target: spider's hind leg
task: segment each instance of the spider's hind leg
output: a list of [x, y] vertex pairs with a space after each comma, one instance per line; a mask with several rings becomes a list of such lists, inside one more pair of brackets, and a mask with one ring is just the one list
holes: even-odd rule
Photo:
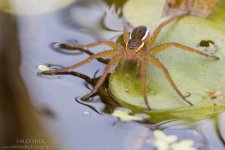
[[148, 60], [154, 64], [154, 65], [162, 70], [166, 78], [172, 87], [175, 91], [182, 99], [184, 101], [190, 105], [193, 106], [193, 105], [190, 101], [189, 102], [186, 98], [179, 90], [171, 77], [166, 67], [156, 58], [152, 56], [150, 56], [149, 55]]
[[147, 65], [147, 60], [143, 60], [141, 64], [141, 82], [142, 94], [144, 98], [144, 101], [148, 109], [151, 110], [151, 108], [148, 102], [147, 93], [147, 81], [146, 83], [147, 79], [147, 71], [146, 73]]
[[118, 50], [109, 50], [111, 51], [106, 51], [102, 52], [92, 55], [88, 58], [87, 59], [75, 64], [68, 67], [63, 68], [54, 70], [51, 70], [43, 71], [42, 74], [49, 75], [54, 75], [60, 72], [63, 72], [77, 68], [86, 64], [97, 58], [106, 57], [112, 56], [116, 55], [117, 51]]
[[103, 83], [106, 78], [108, 73], [113, 65], [117, 64], [121, 58], [123, 56], [119, 55], [115, 55], [117, 56], [114, 56], [106, 66], [104, 71], [100, 78], [97, 82], [97, 83], [94, 87], [91, 92], [84, 96], [82, 98], [86, 99], [90, 97], [94, 94], [96, 93], [99, 88]]

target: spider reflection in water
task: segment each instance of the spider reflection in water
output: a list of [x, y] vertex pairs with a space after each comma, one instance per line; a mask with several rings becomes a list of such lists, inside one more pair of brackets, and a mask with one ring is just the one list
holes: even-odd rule
[[94, 87], [89, 94], [83, 96], [84, 99], [88, 98], [97, 92], [99, 88], [103, 83], [108, 73], [113, 66], [118, 64], [122, 60], [132, 61], [137, 63], [138, 70], [140, 70], [141, 81], [142, 93], [145, 104], [150, 111], [152, 109], [148, 103], [147, 92], [147, 86], [146, 82], [147, 78], [146, 76], [147, 62], [151, 62], [157, 67], [162, 70], [166, 78], [176, 93], [180, 96], [182, 100], [190, 105], [194, 105], [188, 101], [184, 95], [180, 92], [170, 75], [167, 69], [154, 55], [155, 54], [170, 47], [174, 47], [203, 56], [208, 57], [219, 60], [219, 57], [209, 55], [199, 51], [187, 46], [174, 42], [161, 44], [157, 46], [153, 46], [162, 28], [179, 18], [185, 15], [181, 15], [179, 16], [174, 16], [161, 23], [154, 31], [151, 36], [148, 28], [144, 26], [140, 26], [136, 27], [132, 30], [130, 34], [129, 33], [127, 25], [125, 23], [123, 34], [125, 46], [120, 45], [109, 41], [102, 41], [88, 44], [84, 45], [70, 44], [61, 44], [60, 46], [71, 50], [82, 49], [86, 49], [97, 46], [105, 45], [111, 48], [111, 50], [104, 51], [96, 54], [90, 55], [90, 57], [85, 60], [71, 66], [60, 69], [44, 71], [43, 74], [48, 75], [54, 75], [59, 72], [63, 72], [77, 68], [86, 64], [95, 59], [100, 58], [107, 57], [111, 57], [110, 61], [107, 64], [103, 73]]

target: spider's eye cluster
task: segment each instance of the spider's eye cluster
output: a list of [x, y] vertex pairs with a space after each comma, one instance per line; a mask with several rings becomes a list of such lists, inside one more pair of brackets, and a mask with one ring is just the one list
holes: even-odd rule
[[144, 41], [148, 38], [149, 34], [149, 31], [147, 27], [143, 26], [139, 26], [135, 28], [134, 28], [130, 34], [130, 39], [138, 39], [142, 41]]

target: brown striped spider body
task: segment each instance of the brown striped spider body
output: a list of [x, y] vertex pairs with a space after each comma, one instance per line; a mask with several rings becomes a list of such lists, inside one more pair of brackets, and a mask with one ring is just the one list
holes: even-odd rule
[[146, 76], [147, 62], [150, 62], [160, 69], [161, 69], [166, 78], [174, 90], [182, 100], [190, 105], [194, 105], [186, 99], [186, 98], [180, 91], [171, 77], [167, 68], [153, 55], [156, 53], [166, 49], [170, 47], [176, 47], [186, 51], [195, 53], [199, 55], [216, 59], [220, 59], [218, 57], [209, 55], [199, 51], [192, 48], [175, 42], [169, 43], [165, 43], [157, 46], [153, 46], [162, 28], [171, 22], [184, 15], [175, 16], [168, 19], [160, 24], [154, 31], [151, 36], [147, 27], [143, 26], [139, 26], [133, 29], [129, 35], [128, 29], [126, 24], [123, 32], [125, 46], [120, 45], [109, 41], [102, 41], [89, 44], [85, 45], [63, 44], [65, 48], [72, 49], [86, 49], [97, 46], [101, 45], [105, 45], [111, 48], [111, 50], [104, 51], [96, 54], [90, 55], [90, 57], [85, 60], [71, 66], [60, 69], [45, 71], [41, 73], [48, 75], [52, 75], [56, 74], [60, 72], [64, 72], [84, 65], [95, 59], [106, 57], [111, 57], [110, 61], [107, 64], [103, 73], [95, 86], [90, 93], [84, 96], [84, 98], [88, 98], [97, 92], [98, 88], [102, 85], [108, 73], [112, 67], [122, 60], [125, 60], [137, 62], [137, 67], [140, 67], [140, 71], [141, 81], [142, 93], [146, 106], [151, 109], [150, 105], [148, 104], [147, 91], [147, 87], [146, 82], [147, 78]]

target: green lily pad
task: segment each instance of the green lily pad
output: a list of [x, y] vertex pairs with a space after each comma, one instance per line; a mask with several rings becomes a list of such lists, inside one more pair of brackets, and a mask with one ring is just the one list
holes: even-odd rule
[[[150, 112], [150, 118], [151, 120], [158, 121], [166, 119], [175, 119], [193, 116], [198, 117], [209, 116], [216, 112], [220, 112], [225, 110], [224, 99], [223, 93], [225, 96], [225, 70], [224, 66], [225, 62], [225, 27], [211, 21], [195, 17], [187, 16], [165, 27], [159, 36], [155, 44], [157, 47], [160, 43], [177, 42], [192, 47], [206, 53], [210, 53], [210, 50], [205, 47], [199, 47], [199, 44], [204, 41], [210, 41], [214, 43], [213, 54], [220, 57], [220, 60], [215, 60], [197, 55], [193, 53], [187, 52], [177, 48], [169, 48], [155, 55], [167, 68], [169, 71], [171, 76], [178, 87], [183, 94], [190, 95], [187, 99], [196, 106], [190, 107], [177, 95], [163, 75], [162, 71], [155, 67], [153, 64], [149, 63], [148, 68], [148, 100], [150, 105], [155, 111]], [[137, 112], [144, 111], [149, 113], [145, 108], [146, 108], [141, 92], [141, 88], [140, 77], [137, 72], [135, 64], [126, 63], [118, 70], [113, 72], [110, 78], [109, 87], [112, 94], [123, 106], [128, 107]], [[128, 21], [134, 26], [145, 25], [149, 28], [151, 33], [165, 18], [160, 19], [164, 0], [131, 0], [124, 6], [124, 14]], [[214, 92], [218, 92], [222, 95], [213, 97], [210, 93]]]
[[218, 23], [224, 26], [225, 24], [225, 12], [224, 10], [225, 6], [225, 2], [224, 0], [220, 0], [219, 2], [213, 10], [213, 11], [209, 17], [208, 18], [208, 19], [213, 21], [214, 23]]
[[138, 24], [147, 25], [152, 24], [154, 21], [159, 19], [162, 15], [164, 4], [165, 0], [131, 0], [127, 2], [124, 7], [123, 10], [124, 15], [129, 22], [130, 23], [133, 25], [140, 25]]

